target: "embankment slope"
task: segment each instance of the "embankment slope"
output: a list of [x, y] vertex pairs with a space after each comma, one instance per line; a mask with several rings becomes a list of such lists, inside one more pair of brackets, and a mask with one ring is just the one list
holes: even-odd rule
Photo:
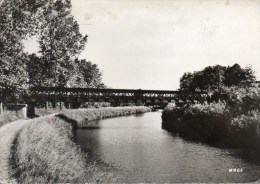
[[72, 140], [72, 129], [76, 127], [83, 127], [91, 125], [92, 121], [105, 118], [121, 116], [151, 111], [151, 109], [146, 107], [117, 107], [113, 108], [67, 110], [58, 114], [54, 114], [30, 120], [19, 120], [5, 125], [0, 128], [0, 145], [1, 149], [0, 156], [0, 182], [6, 182], [31, 183], [38, 182], [42, 183], [57, 182], [100, 182], [105, 181], [114, 182], [115, 180], [111, 173], [101, 171], [96, 167], [94, 163], [88, 160], [86, 155], [82, 153], [81, 149]]

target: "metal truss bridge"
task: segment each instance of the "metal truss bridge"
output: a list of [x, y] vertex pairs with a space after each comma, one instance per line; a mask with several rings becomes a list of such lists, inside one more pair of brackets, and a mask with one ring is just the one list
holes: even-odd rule
[[41, 103], [46, 101], [53, 102], [75, 103], [94, 102], [110, 102], [112, 105], [117, 106], [121, 104], [133, 103], [137, 105], [140, 104], [149, 106], [160, 105], [164, 105], [170, 102], [181, 103], [183, 102], [188, 103], [193, 103], [197, 101], [202, 102], [207, 98], [207, 92], [195, 92], [179, 91], [157, 90], [128, 89], [118, 89], [80, 88], [74, 88], [52, 87], [38, 87], [30, 89], [29, 101], [33, 101]]

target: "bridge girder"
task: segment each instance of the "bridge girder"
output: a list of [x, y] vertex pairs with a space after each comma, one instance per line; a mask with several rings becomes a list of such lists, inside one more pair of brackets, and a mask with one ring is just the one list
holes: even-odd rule
[[193, 100], [202, 101], [207, 98], [207, 93], [203, 92], [196, 92], [178, 91], [156, 90], [150, 90], [118, 89], [109, 89], [87, 88], [71, 88], [49, 87], [39, 87], [37, 88], [33, 88], [30, 90], [29, 101], [43, 102], [45, 101], [68, 102], [88, 102], [92, 99], [95, 101], [103, 100], [108, 102], [112, 100], [115, 101], [128, 101], [132, 100], [136, 103], [139, 99], [140, 101], [145, 102], [148, 100], [152, 102], [158, 101], [161, 103], [169, 102], [173, 101], [177, 102], [182, 101], [195, 101]]

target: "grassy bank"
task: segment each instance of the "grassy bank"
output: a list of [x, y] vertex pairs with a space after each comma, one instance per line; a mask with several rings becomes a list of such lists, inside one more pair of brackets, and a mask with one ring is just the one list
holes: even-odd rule
[[14, 111], [4, 111], [3, 114], [0, 115], [0, 127], [7, 123], [20, 119], [24, 118], [24, 116], [21, 111], [18, 111], [17, 113]]
[[162, 127], [170, 131], [177, 133], [182, 136], [190, 139], [204, 142], [220, 146], [241, 148], [246, 152], [253, 153], [260, 159], [259, 155], [260, 151], [260, 91], [259, 86], [253, 86], [245, 88], [233, 87], [224, 89], [223, 93], [219, 101], [206, 102], [202, 104], [195, 104], [184, 107], [178, 107], [176, 106], [170, 107], [163, 112], [162, 116], [163, 122]]
[[19, 132], [23, 127], [29, 123], [29, 120], [18, 120], [20, 121], [16, 121], [3, 125], [0, 129], [0, 149], [1, 147], [0, 156], [0, 183], [11, 182], [15, 181], [15, 178], [11, 177], [13, 176], [13, 171], [11, 165], [10, 158], [12, 158], [12, 151], [14, 147], [14, 142]]
[[64, 111], [60, 113], [60, 117], [65, 119], [72, 123], [76, 124], [76, 127], [82, 127], [80, 128], [87, 127], [91, 127], [95, 126], [95, 121], [98, 120], [106, 118], [117, 117], [129, 115], [133, 114], [137, 114], [151, 111], [151, 108], [142, 106], [134, 106], [132, 107], [112, 107], [93, 109], [80, 109], [70, 110]]
[[87, 158], [81, 151], [79, 147], [72, 142], [72, 126], [55, 116], [53, 117], [48, 117], [33, 121], [22, 129], [17, 138], [17, 142], [15, 152], [16, 163], [17, 163], [15, 175], [17, 179], [18, 183], [30, 183], [65, 182], [98, 182], [101, 178], [111, 182], [109, 175], [98, 170], [94, 163], [87, 162]]
[[[81, 149], [72, 141], [72, 135], [73, 124], [69, 124], [64, 117], [70, 118], [74, 122], [79, 125], [85, 124], [84, 126], [94, 120], [104, 118], [120, 116], [150, 111], [149, 108], [143, 107], [118, 107], [116, 108], [88, 109], [70, 110], [72, 111], [67, 110], [59, 114], [54, 114], [33, 119], [34, 120], [21, 120], [4, 125], [0, 129], [0, 144], [1, 148], [0, 159], [0, 181], [15, 181], [19, 183], [38, 183], [61, 182], [115, 182], [117, 178], [114, 178], [112, 173], [102, 171], [89, 159], [87, 155], [82, 153]], [[63, 118], [60, 118], [61, 114]]]

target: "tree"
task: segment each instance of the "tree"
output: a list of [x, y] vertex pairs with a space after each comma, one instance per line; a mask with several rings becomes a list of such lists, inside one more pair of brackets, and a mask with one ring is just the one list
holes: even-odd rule
[[226, 67], [218, 65], [214, 65], [216, 66], [209, 66], [205, 68], [202, 72], [203, 74], [201, 78], [201, 79], [203, 82], [201, 86], [201, 88], [204, 88], [204, 90], [209, 91], [216, 90], [220, 91], [223, 86], [224, 75], [226, 71]]
[[81, 60], [77, 59], [75, 61], [77, 68], [77, 70], [71, 78], [70, 85], [73, 86], [80, 87], [99, 88], [104, 88], [105, 86], [103, 82], [102, 84], [102, 72], [99, 70], [97, 65], [89, 61], [87, 61], [84, 59]]
[[40, 45], [40, 50], [42, 62], [44, 63], [45, 70], [44, 73], [49, 74], [44, 83], [45, 86], [67, 86], [71, 76], [71, 73], [75, 72], [76, 65], [75, 60], [77, 56], [84, 48], [87, 39], [87, 35], [83, 37], [79, 31], [79, 27], [78, 23], [74, 19], [70, 12], [71, 10], [71, 4], [69, 0], [50, 0], [46, 5], [41, 8], [38, 28], [39, 32], [38, 41]]
[[48, 74], [44, 71], [46, 71], [46, 69], [42, 60], [41, 57], [40, 57], [35, 54], [30, 54], [32, 55], [28, 55], [28, 58], [26, 70], [28, 72], [29, 80], [29, 86], [31, 87], [44, 86], [45, 82], [46, 84], [46, 79], [48, 78]]
[[245, 67], [244, 69], [239, 66], [238, 64], [235, 64], [231, 67], [227, 67], [219, 65], [211, 66], [209, 66], [200, 71], [196, 71], [192, 73], [184, 73], [180, 80], [180, 90], [199, 91], [206, 91], [210, 92], [215, 91], [221, 92], [222, 88], [225, 86], [232, 86], [247, 85], [251, 84], [255, 82], [255, 78], [254, 73], [250, 66]]
[[[67, 86], [105, 87], [101, 80], [102, 74], [99, 70], [96, 65], [86, 61], [77, 59], [78, 55], [84, 48], [87, 38], [79, 33], [79, 26], [71, 14], [71, 5], [70, 0], [15, 0], [11, 1], [3, 0], [0, 5], [0, 71], [0, 87], [12, 89], [14, 93], [20, 93], [25, 90], [30, 86]], [[23, 46], [22, 41], [27, 38], [36, 34], [40, 47], [40, 55], [33, 54], [29, 55], [23, 51]]]
[[254, 82], [255, 82], [256, 77], [254, 76], [254, 72], [251, 67], [252, 66], [248, 66], [243, 69], [237, 64], [232, 65], [234, 66], [228, 67], [225, 73], [225, 77], [224, 84], [229, 87], [232, 86], [244, 85], [248, 85]]
[[35, 13], [37, 10], [44, 2], [43, 0], [36, 1], [36, 0], [19, 0], [10, 1], [4, 0], [0, 5], [1, 10], [0, 13], [0, 77], [0, 87], [4, 89], [11, 89], [12, 94], [19, 94], [28, 88], [28, 75], [26, 69], [26, 64], [27, 57], [23, 50], [22, 40], [31, 35], [34, 34], [34, 30], [35, 26], [33, 23], [36, 14]]
[[218, 89], [218, 91], [222, 85], [223, 87], [223, 80], [225, 71], [225, 67], [218, 65], [214, 66], [209, 66], [204, 69], [201, 71], [196, 71], [192, 73], [184, 73], [180, 80], [180, 88], [181, 90], [198, 91], [209, 91]]
[[[187, 74], [186, 71], [180, 79], [180, 89], [183, 90], [190, 90], [193, 88], [191, 87], [193, 80], [194, 76], [195, 75], [189, 72]], [[193, 90], [195, 90], [194, 88]]]

